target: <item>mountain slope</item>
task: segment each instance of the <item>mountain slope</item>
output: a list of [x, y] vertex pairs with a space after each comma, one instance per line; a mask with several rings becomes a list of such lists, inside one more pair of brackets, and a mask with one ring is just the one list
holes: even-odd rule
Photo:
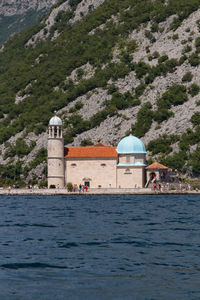
[[1, 31], [0, 40], [0, 44], [7, 40], [9, 36], [31, 25], [36, 23], [39, 18], [53, 5], [56, 4], [57, 0], [44, 0], [40, 1], [36, 0], [31, 1], [29, 0], [22, 0], [18, 1], [8, 0], [3, 0], [0, 4], [0, 33]]
[[64, 121], [64, 131], [65, 143], [77, 145], [100, 141], [116, 144], [125, 135], [131, 133], [139, 137], [144, 141], [151, 156], [184, 173], [195, 175], [200, 175], [199, 150], [198, 145], [200, 141], [200, 103], [199, 99], [200, 83], [199, 67], [200, 63], [200, 5], [198, 0], [184, 1], [153, 1], [148, 0], [134, 1], [130, 0], [108, 1], [98, 0], [70, 1], [60, 3], [37, 25], [17, 35], [6, 44], [0, 55], [0, 96], [1, 118], [0, 136], [2, 156], [2, 171], [13, 165], [13, 174], [8, 174], [7, 178], [12, 179], [21, 173], [28, 179], [35, 175], [44, 178], [46, 170], [44, 161], [47, 138], [46, 129], [55, 109]]

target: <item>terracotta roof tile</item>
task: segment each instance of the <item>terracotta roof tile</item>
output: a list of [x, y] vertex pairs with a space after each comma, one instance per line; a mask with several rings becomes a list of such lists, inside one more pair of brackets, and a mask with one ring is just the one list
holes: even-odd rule
[[85, 157], [90, 158], [88, 157], [95, 158], [93, 157], [100, 158], [109, 158], [113, 157], [114, 159], [116, 156], [116, 159], [118, 155], [115, 149], [116, 149], [116, 147], [108, 146], [104, 146], [100, 145], [98, 146], [94, 145], [96, 146], [77, 147], [65, 147], [65, 157], [68, 158], [68, 157], [73, 158], [83, 158]]
[[145, 168], [148, 169], [167, 169], [169, 168], [157, 162], [156, 162], [152, 164]]
[[100, 142], [99, 142], [93, 146], [100, 147], [110, 147], [110, 146], [104, 143]]

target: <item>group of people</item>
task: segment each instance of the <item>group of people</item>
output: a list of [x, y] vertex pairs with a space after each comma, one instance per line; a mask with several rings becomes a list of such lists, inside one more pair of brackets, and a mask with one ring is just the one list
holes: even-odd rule
[[26, 187], [29, 189], [39, 189], [39, 186], [36, 184], [32, 186], [31, 184]]
[[85, 192], [83, 191], [87, 192], [88, 190], [88, 186], [86, 185], [79, 184], [79, 186], [76, 184], [74, 184], [73, 187], [73, 192], [78, 192], [76, 191], [82, 192], [80, 191]]
[[157, 181], [154, 181], [153, 186], [154, 191], [159, 190], [160, 192], [162, 187], [161, 184], [156, 182]]

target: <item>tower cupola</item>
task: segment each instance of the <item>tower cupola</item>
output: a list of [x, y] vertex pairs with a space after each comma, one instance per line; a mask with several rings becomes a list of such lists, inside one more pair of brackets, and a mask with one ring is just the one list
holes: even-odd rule
[[49, 138], [60, 138], [64, 137], [62, 135], [62, 121], [59, 117], [55, 116], [51, 118], [49, 122]]

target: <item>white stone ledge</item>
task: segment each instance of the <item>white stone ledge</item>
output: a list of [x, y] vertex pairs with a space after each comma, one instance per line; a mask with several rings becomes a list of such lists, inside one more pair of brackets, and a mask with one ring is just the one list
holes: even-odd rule
[[12, 190], [6, 189], [0, 189], [0, 195], [39, 195], [44, 196], [65, 195], [114, 195], [137, 194], [146, 194], [153, 195], [158, 194], [156, 195], [165, 194], [200, 194], [200, 191], [168, 191], [160, 192], [156, 191], [156, 192], [153, 191], [149, 188], [124, 189], [120, 188], [120, 189], [109, 188], [105, 189], [104, 188], [101, 188], [97, 189], [90, 189], [86, 192], [68, 192], [67, 189], [10, 189]]

